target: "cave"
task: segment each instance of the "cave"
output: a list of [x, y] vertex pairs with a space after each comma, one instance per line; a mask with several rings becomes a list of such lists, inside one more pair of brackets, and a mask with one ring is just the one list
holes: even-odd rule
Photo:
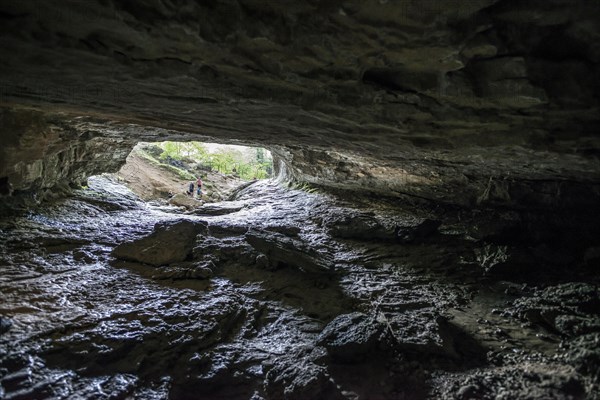
[[274, 173], [273, 157], [268, 149], [258, 147], [197, 142], [177, 142], [166, 141], [162, 142], [141, 142], [136, 144], [127, 157], [124, 164], [117, 173], [107, 177], [119, 181], [142, 200], [154, 204], [169, 205], [183, 207], [182, 211], [198, 208], [207, 203], [213, 203], [227, 200], [248, 184], [255, 181], [272, 178]]
[[[82, 398], [157, 399], [595, 399], [600, 393], [600, 3], [586, 0], [325, 0], [135, 0], [0, 1], [0, 399]], [[265, 148], [273, 157], [268, 179], [237, 180], [238, 170], [191, 169], [171, 188], [125, 172], [133, 149], [165, 142], [197, 142]], [[230, 185], [219, 193], [212, 186], [192, 197], [176, 192], [204, 171]], [[151, 185], [150, 195], [138, 187]]]

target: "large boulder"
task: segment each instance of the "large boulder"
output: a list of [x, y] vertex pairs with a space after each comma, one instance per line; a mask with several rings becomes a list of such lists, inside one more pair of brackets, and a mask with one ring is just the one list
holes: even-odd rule
[[197, 208], [203, 205], [203, 201], [187, 195], [185, 194], [176, 194], [169, 199], [169, 204], [176, 206], [183, 207], [189, 210]]
[[393, 227], [385, 227], [373, 215], [361, 214], [356, 214], [334, 214], [324, 220], [324, 224], [329, 230], [333, 237], [346, 239], [369, 240], [383, 239], [384, 240], [394, 240], [394, 231]]
[[394, 241], [402, 243], [409, 243], [421, 241], [436, 233], [441, 223], [440, 221], [428, 219], [413, 219], [400, 222], [392, 222], [384, 223], [372, 215], [361, 213], [356, 213], [352, 214], [333, 214], [323, 220], [324, 224], [329, 230], [332, 236], [336, 238], [375, 241]]
[[165, 265], [185, 261], [192, 252], [196, 236], [201, 233], [205, 233], [207, 228], [205, 223], [186, 220], [161, 222], [155, 225], [153, 233], [146, 237], [119, 245], [113, 250], [112, 255], [119, 259], [138, 262], [156, 266]]
[[245, 205], [238, 203], [218, 203], [201, 205], [204, 203], [198, 204], [199, 207], [189, 212], [190, 214], [208, 216], [217, 216], [231, 214], [239, 211], [243, 209]]
[[346, 399], [341, 394], [323, 362], [325, 355], [324, 349], [320, 347], [307, 347], [279, 356], [274, 360], [263, 363], [263, 367], [266, 372], [264, 384], [264, 389], [270, 399], [301, 400], [323, 398], [336, 400]]
[[358, 362], [362, 361], [369, 355], [383, 349], [389, 337], [389, 331], [384, 323], [378, 320], [374, 315], [370, 316], [357, 312], [338, 316], [325, 327], [317, 339], [317, 344], [325, 347], [330, 355], [336, 360], [344, 362]]
[[257, 251], [266, 255], [269, 261], [269, 265], [273, 270], [283, 266], [291, 266], [307, 273], [326, 274], [332, 274], [335, 270], [335, 263], [330, 255], [320, 253], [313, 249], [305, 243], [299, 240], [291, 238], [279, 233], [251, 230], [245, 236], [247, 242]]

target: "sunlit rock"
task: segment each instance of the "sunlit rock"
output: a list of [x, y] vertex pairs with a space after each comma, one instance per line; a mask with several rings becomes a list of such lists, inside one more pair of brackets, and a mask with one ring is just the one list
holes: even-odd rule
[[183, 193], [176, 194], [168, 200], [168, 203], [172, 205], [183, 207], [190, 210], [200, 207], [203, 205], [202, 201], [191, 196]]

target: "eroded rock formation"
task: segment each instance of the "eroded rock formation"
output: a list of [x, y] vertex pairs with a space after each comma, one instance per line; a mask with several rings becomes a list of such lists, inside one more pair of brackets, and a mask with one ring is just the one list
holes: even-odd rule
[[84, 175], [116, 168], [135, 141], [204, 139], [272, 146], [293, 179], [328, 186], [395, 196], [407, 194], [460, 205], [489, 204], [536, 207], [563, 205], [576, 207], [596, 205], [599, 195], [598, 136], [600, 11], [596, 2], [574, 1], [393, 1], [268, 2], [241, 0], [219, 2], [165, 1], [70, 1], [11, 1], [0, 4], [1, 31], [2, 171], [3, 187], [24, 190], [80, 181]]
[[[259, 181], [239, 191], [234, 203], [213, 204], [210, 213], [183, 216], [124, 196], [121, 185], [105, 177], [96, 177], [87, 190], [76, 190], [72, 196], [12, 218], [0, 218], [0, 289], [4, 295], [0, 325], [0, 392], [6, 399], [104, 396], [161, 399], [302, 399], [310, 398], [353, 399], [371, 396], [382, 399], [593, 398], [598, 391], [598, 335], [600, 331], [600, 294], [595, 266], [585, 263], [585, 252], [577, 240], [558, 242], [555, 252], [534, 242], [548, 232], [542, 224], [529, 228], [511, 212], [431, 208], [369, 197], [368, 207], [347, 199], [286, 188], [274, 182]], [[518, 225], [528, 241], [506, 233]], [[512, 261], [518, 255], [528, 260], [523, 265]]]
[[[572, 399], [592, 398], [598, 394], [599, 339], [600, 181], [600, 2], [581, 0], [373, 0], [291, 1], [91, 0], [1, 1], [0, 7], [0, 289], [4, 297], [0, 317], [0, 398], [80, 397], [293, 399], [424, 398], [549, 398]], [[272, 150], [279, 180], [244, 184], [225, 202], [205, 205], [186, 212], [166, 203], [145, 203], [110, 177], [85, 178], [100, 172], [117, 172], [136, 142], [191, 140], [258, 145]], [[53, 197], [57, 201], [38, 204], [27, 200]]]

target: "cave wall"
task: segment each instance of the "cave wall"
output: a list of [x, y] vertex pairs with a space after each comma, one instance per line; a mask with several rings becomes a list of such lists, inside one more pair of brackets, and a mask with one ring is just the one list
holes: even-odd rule
[[4, 195], [11, 194], [14, 190], [32, 192], [58, 187], [63, 188], [73, 185], [84, 185], [88, 176], [106, 172], [115, 172], [125, 163], [125, 159], [136, 142], [121, 136], [120, 132], [112, 133], [106, 129], [99, 131], [79, 127], [75, 124], [68, 124], [60, 118], [54, 119], [43, 113], [36, 111], [1, 109], [0, 116], [1, 132], [4, 144], [0, 150], [0, 174], [4, 179], [1, 189]]
[[[52, 185], [61, 180], [80, 181], [84, 175], [115, 168], [136, 140], [199, 140], [271, 146], [282, 157], [290, 178], [321, 185], [393, 196], [410, 195], [459, 205], [591, 206], [599, 200], [600, 54], [600, 3], [582, 0], [358, 1], [279, 1], [234, 0], [197, 2], [188, 0], [98, 1], [69, 0], [29, 1], [5, 1], [0, 4], [0, 102], [4, 114], [33, 115], [26, 135], [16, 139], [10, 117], [3, 117], [1, 129], [3, 171], [0, 178], [9, 180], [16, 191]], [[40, 126], [39, 119], [51, 121], [62, 133]], [[36, 150], [25, 143], [38, 143]]]
[[[492, 206], [529, 209], [575, 209], [596, 207], [600, 198], [600, 184], [592, 178], [582, 176], [566, 176], [549, 178], [546, 171], [540, 171], [536, 166], [556, 166], [561, 163], [578, 162], [576, 157], [559, 157], [549, 154], [540, 155], [536, 160], [532, 154], [526, 164], [520, 168], [510, 164], [514, 159], [514, 154], [489, 153], [488, 158], [483, 154], [472, 160], [470, 165], [457, 165], [451, 160], [430, 156], [422, 160], [422, 153], [413, 158], [408, 156], [393, 162], [357, 154], [342, 153], [325, 149], [316, 150], [297, 147], [288, 147], [284, 149], [270, 149], [284, 163], [288, 179], [325, 187], [390, 197], [411, 197], [433, 202], [466, 207]], [[503, 158], [490, 166], [487, 160]], [[594, 167], [582, 165], [582, 169]], [[593, 169], [588, 171], [591, 177]]]

